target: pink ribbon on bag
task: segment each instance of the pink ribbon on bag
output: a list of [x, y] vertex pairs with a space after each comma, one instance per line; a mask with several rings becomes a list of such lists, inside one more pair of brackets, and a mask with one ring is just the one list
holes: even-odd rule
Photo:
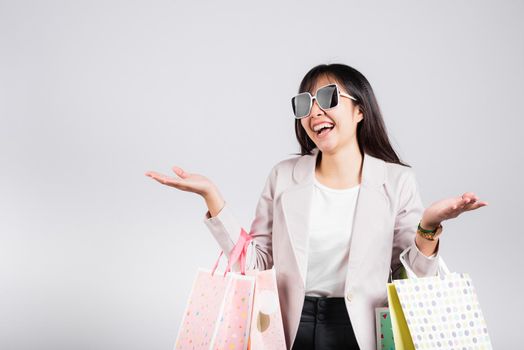
[[[228, 264], [226, 269], [224, 273], [224, 276], [230, 271], [232, 266], [240, 259], [241, 274], [245, 276], [245, 264], [247, 253], [247, 249], [249, 244], [253, 237], [249, 234], [242, 228], [237, 242], [231, 251], [229, 255]], [[222, 250], [214, 266], [212, 272], [213, 276], [223, 253]]]

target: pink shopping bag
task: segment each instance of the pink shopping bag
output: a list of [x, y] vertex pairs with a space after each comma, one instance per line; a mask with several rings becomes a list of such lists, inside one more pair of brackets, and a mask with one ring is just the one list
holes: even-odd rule
[[[243, 350], [247, 349], [250, 330], [255, 282], [256, 276], [245, 275], [245, 257], [247, 246], [251, 238], [243, 229], [239, 240], [233, 249], [224, 275], [215, 274], [222, 252], [212, 270], [199, 269], [193, 285], [179, 329], [175, 345], [175, 350], [183, 350], [232, 349]], [[231, 272], [231, 267], [240, 259], [241, 273]]]
[[286, 350], [286, 344], [280, 305], [279, 300], [277, 286], [275, 269], [273, 268], [261, 271], [257, 270], [246, 271], [248, 275], [256, 276], [255, 291], [253, 305], [253, 311], [250, 330], [249, 349], [258, 350]]

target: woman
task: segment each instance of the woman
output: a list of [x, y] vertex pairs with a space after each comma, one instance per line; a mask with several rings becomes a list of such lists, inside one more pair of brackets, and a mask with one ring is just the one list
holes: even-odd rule
[[[442, 231], [441, 222], [486, 205], [472, 192], [438, 201], [425, 209], [421, 200], [414, 172], [398, 158], [389, 141], [383, 119], [372, 89], [366, 78], [354, 68], [341, 64], [317, 65], [307, 73], [301, 82], [298, 95], [292, 98], [296, 136], [301, 148], [300, 156], [281, 161], [271, 169], [258, 203], [250, 234], [254, 237], [257, 267], [263, 270], [275, 266], [287, 345], [291, 349], [376, 349], [374, 308], [385, 305], [387, 298], [385, 286], [390, 276], [397, 279], [401, 270], [400, 253], [408, 249], [407, 263], [418, 276], [436, 276], [439, 256], [439, 236]], [[215, 185], [204, 176], [187, 172], [176, 166], [172, 168], [179, 178], [175, 179], [151, 171], [145, 174], [163, 184], [202, 195], [208, 207], [204, 221], [228, 257], [241, 228]]]

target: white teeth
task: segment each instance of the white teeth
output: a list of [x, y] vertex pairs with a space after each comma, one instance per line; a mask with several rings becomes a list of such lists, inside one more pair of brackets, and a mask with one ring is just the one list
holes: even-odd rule
[[317, 125], [312, 129], [316, 132], [322, 128], [325, 127], [329, 127], [334, 126], [333, 124], [329, 123], [322, 123], [318, 125]]

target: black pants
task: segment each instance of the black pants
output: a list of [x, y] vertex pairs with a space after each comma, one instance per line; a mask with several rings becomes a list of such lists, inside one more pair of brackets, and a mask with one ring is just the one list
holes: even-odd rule
[[306, 296], [300, 322], [296, 338], [293, 344], [292, 350], [336, 350], [340, 349], [353, 350], [359, 350], [359, 349], [343, 298], [314, 297]]

